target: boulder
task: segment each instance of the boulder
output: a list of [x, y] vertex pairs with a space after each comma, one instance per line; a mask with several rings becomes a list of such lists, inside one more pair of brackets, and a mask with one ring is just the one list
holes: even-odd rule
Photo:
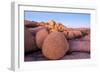
[[42, 50], [43, 54], [46, 58], [55, 60], [58, 59], [62, 58], [66, 53], [69, 49], [69, 45], [64, 35], [60, 32], [53, 32], [51, 33], [50, 33], [44, 41], [42, 48]]
[[28, 52], [36, 50], [36, 45], [35, 38], [27, 28], [25, 28], [24, 33], [24, 43], [25, 53]]
[[41, 30], [37, 32], [36, 37], [36, 41], [37, 47], [41, 49], [44, 41], [47, 36], [48, 36], [48, 31], [45, 29], [41, 29]]

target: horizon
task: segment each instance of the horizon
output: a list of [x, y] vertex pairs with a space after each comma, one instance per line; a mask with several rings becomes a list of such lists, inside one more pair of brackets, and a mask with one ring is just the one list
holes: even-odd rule
[[24, 11], [24, 20], [34, 21], [39, 22], [44, 21], [42, 22], [46, 22], [50, 20], [53, 20], [59, 23], [61, 23], [68, 27], [75, 28], [81, 28], [79, 27], [84, 28], [90, 28], [90, 14], [84, 13], [69, 13], [65, 12], [67, 13], [63, 12], [46, 12], [32, 11]]

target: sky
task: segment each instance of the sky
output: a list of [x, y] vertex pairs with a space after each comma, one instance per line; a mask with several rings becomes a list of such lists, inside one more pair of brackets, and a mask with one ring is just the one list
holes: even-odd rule
[[50, 20], [55, 20], [53, 21], [59, 22], [63, 24], [68, 27], [77, 28], [81, 27], [85, 28], [86, 27], [90, 27], [90, 14], [84, 13], [69, 13], [65, 12], [67, 13], [61, 12], [41, 12], [37, 11], [39, 12], [35, 11], [24, 11], [24, 19], [27, 20], [41, 22], [42, 21], [46, 22]]

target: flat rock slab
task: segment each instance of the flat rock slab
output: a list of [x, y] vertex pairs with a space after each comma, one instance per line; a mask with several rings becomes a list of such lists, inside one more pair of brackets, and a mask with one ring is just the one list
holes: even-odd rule
[[[73, 60], [78, 59], [89, 59], [90, 57], [90, 53], [86, 52], [72, 52], [68, 54], [67, 54], [59, 60], [72, 60], [75, 59]], [[24, 60], [25, 62], [34, 61], [47, 61], [48, 59], [44, 57], [41, 51], [39, 51], [26, 55]]]
[[67, 60], [78, 59], [89, 59], [90, 57], [90, 53], [84, 52], [73, 52], [71, 54], [65, 55], [62, 59], [66, 60], [69, 59]]
[[43, 55], [41, 51], [36, 51], [38, 52], [29, 53], [31, 54], [25, 55], [25, 56], [24, 59], [25, 57], [24, 61], [38, 61], [47, 60]]
[[68, 51], [77, 51], [86, 52], [90, 52], [90, 35], [89, 34], [83, 37], [82, 38], [69, 40], [69, 44], [70, 50]]

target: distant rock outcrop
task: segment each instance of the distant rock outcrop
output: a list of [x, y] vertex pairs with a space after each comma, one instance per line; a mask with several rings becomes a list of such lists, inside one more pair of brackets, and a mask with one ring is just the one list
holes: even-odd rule
[[67, 39], [71, 39], [84, 36], [85, 35], [89, 33], [89, 30], [84, 28], [79, 29], [78, 27], [78, 29], [74, 28], [69, 28], [65, 26], [64, 25], [64, 24], [53, 21], [55, 20], [50, 20], [47, 22], [41, 22], [29, 21], [25, 20], [24, 23], [25, 21], [25, 27], [34, 27], [41, 26], [47, 28], [47, 29], [49, 33], [54, 32], [56, 31], [61, 32], [64, 34]]
[[34, 27], [38, 26], [38, 22], [26, 20], [24, 20], [24, 23], [25, 27]]

